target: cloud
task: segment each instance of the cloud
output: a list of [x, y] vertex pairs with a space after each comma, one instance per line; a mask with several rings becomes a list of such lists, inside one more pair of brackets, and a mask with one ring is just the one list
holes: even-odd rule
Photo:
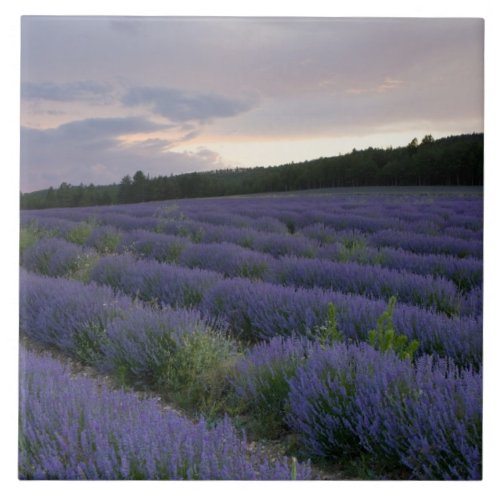
[[164, 87], [136, 87], [129, 90], [122, 99], [122, 103], [127, 106], [146, 106], [151, 108], [153, 112], [176, 122], [181, 122], [194, 120], [202, 122], [217, 118], [235, 116], [251, 109], [255, 104], [252, 99], [233, 99], [210, 93], [189, 93], [177, 89]]
[[219, 167], [226, 167], [228, 166], [224, 161], [220, 154], [212, 150], [205, 147], [200, 147], [193, 153], [189, 153], [190, 156], [195, 156], [204, 160], [206, 160], [212, 164]]
[[112, 99], [112, 87], [105, 83], [94, 81], [77, 81], [66, 83], [44, 82], [24, 82], [21, 86], [21, 97], [26, 100], [44, 100], [65, 102], [74, 101], [81, 101], [110, 102]]
[[358, 87], [348, 88], [345, 93], [355, 95], [369, 93], [381, 93], [389, 91], [395, 89], [399, 88], [404, 82], [401, 80], [394, 79], [386, 76], [382, 83], [378, 84], [373, 87], [363, 88]]
[[170, 125], [158, 123], [139, 117], [118, 117], [116, 118], [93, 118], [66, 123], [55, 129], [49, 129], [47, 132], [69, 141], [81, 141], [98, 140], [128, 134], [152, 132], [168, 129]]
[[104, 184], [118, 182], [124, 175], [131, 174], [140, 169], [154, 176], [213, 169], [221, 166], [217, 157], [208, 155], [192, 155], [168, 151], [172, 141], [160, 139], [150, 139], [134, 142], [121, 142], [120, 135], [160, 131], [170, 127], [141, 118], [134, 118], [107, 118], [82, 120], [68, 123], [52, 129], [39, 129], [23, 127], [21, 131], [21, 190], [26, 192], [58, 185], [63, 181], [76, 185], [82, 183]]

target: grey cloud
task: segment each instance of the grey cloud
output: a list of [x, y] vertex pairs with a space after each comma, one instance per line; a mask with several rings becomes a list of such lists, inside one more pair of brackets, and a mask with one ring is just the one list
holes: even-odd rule
[[196, 156], [202, 159], [207, 160], [215, 165], [225, 166], [223, 159], [220, 154], [214, 151], [207, 148], [202, 147], [197, 150], [194, 154]]
[[254, 104], [251, 99], [242, 100], [229, 98], [214, 94], [188, 93], [174, 88], [158, 87], [136, 87], [129, 90], [122, 100], [123, 104], [130, 106], [148, 106], [154, 112], [175, 122], [180, 122], [194, 120], [203, 122], [214, 118], [229, 117], [235, 116], [249, 110]]
[[66, 83], [44, 82], [24, 82], [21, 86], [21, 98], [28, 100], [32, 100], [39, 99], [43, 100], [67, 102], [72, 101], [95, 101], [100, 103], [105, 102], [110, 102], [112, 99], [112, 87], [108, 84], [95, 81], [77, 81]]
[[142, 150], [147, 151], [151, 153], [162, 153], [176, 144], [176, 142], [162, 139], [146, 139], [148, 140], [138, 141], [133, 143], [130, 148], [134, 150]]
[[[232, 92], [256, 91], [265, 96], [278, 96], [314, 86], [319, 79], [334, 78], [341, 85], [358, 85], [387, 76], [398, 78], [400, 72], [406, 72], [417, 66], [423, 80], [445, 61], [458, 58], [463, 66], [473, 70], [482, 57], [470, 57], [470, 47], [481, 48], [483, 31], [481, 19], [383, 19], [357, 18], [349, 19], [195, 18], [69, 18], [59, 17], [23, 18], [23, 77], [40, 81], [68, 74], [98, 80], [119, 74], [142, 86], [166, 85], [173, 88], [198, 88], [200, 92], [207, 88], [222, 95]], [[124, 32], [140, 32], [140, 36], [123, 36]]]
[[201, 134], [201, 130], [199, 129], [195, 130], [191, 130], [193, 131], [189, 132], [183, 136], [182, 137], [179, 142], [182, 142], [190, 140], [194, 138], [195, 138]]
[[113, 140], [117, 136], [125, 134], [144, 133], [168, 129], [171, 126], [164, 124], [156, 123], [146, 119], [138, 117], [125, 117], [121, 118], [93, 118], [66, 123], [54, 129], [43, 130], [29, 129], [34, 133], [43, 134], [48, 137], [53, 137], [59, 140], [65, 140], [69, 142], [83, 141], [85, 142], [99, 140]]
[[169, 140], [153, 139], [132, 143], [122, 143], [117, 138], [120, 134], [156, 131], [166, 127], [140, 118], [112, 118], [83, 120], [66, 124], [54, 129], [45, 130], [23, 127], [21, 131], [21, 190], [26, 192], [58, 185], [64, 181], [72, 184], [87, 183], [103, 184], [117, 182], [125, 175], [140, 169], [152, 175], [165, 175], [191, 171], [208, 170], [220, 166], [216, 158], [176, 153], [167, 150], [172, 144]]

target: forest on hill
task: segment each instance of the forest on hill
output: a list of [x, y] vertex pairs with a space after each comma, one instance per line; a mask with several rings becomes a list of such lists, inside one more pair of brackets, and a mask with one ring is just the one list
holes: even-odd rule
[[59, 187], [28, 193], [21, 193], [21, 209], [31, 209], [119, 204], [184, 198], [207, 197], [337, 187], [463, 185], [483, 185], [483, 134], [475, 133], [436, 139], [427, 134], [420, 142], [415, 138], [407, 146], [395, 148], [370, 148], [333, 157], [323, 157], [313, 160], [268, 167], [239, 168], [152, 177], [144, 174], [140, 167], [133, 176], [127, 175], [117, 184], [102, 186], [80, 184], [76, 186], [63, 182]]

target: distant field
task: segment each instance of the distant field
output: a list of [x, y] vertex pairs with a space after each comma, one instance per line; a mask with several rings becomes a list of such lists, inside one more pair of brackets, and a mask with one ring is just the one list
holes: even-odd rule
[[[160, 416], [150, 403], [113, 391], [100, 397], [97, 390], [88, 404], [81, 396], [57, 397], [49, 384], [34, 384], [45, 369], [69, 380], [70, 374], [42, 355], [25, 352], [25, 388], [21, 400], [20, 477], [263, 479], [313, 478], [335, 465], [341, 477], [441, 479], [481, 479], [482, 379], [483, 189], [476, 187], [386, 187], [382, 188], [344, 188], [82, 208], [35, 210], [21, 212], [21, 334], [112, 376], [118, 385], [152, 390], [197, 421], [201, 415], [210, 425]], [[192, 437], [192, 446], [176, 455], [152, 451], [161, 438], [148, 423], [148, 418]], [[281, 457], [275, 462], [247, 445], [239, 433], [242, 429], [254, 440], [278, 441]], [[119, 398], [132, 417], [108, 424]], [[215, 441], [226, 432], [228, 449], [221, 449]], [[74, 381], [76, 394], [87, 381]], [[78, 413], [84, 416], [77, 425], [70, 421]], [[282, 454], [297, 457], [300, 461], [282, 458]]]
[[334, 195], [355, 196], [359, 195], [382, 196], [399, 196], [407, 194], [422, 196], [432, 195], [436, 196], [482, 196], [484, 191], [484, 186], [384, 186], [366, 186], [362, 187], [357, 186], [353, 187], [342, 187], [288, 191], [243, 195], [236, 195], [231, 197], [245, 197], [245, 198], [285, 196]]

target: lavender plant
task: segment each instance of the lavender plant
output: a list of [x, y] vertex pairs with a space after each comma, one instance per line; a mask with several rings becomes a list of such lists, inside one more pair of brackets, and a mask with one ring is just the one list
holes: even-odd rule
[[128, 255], [113, 255], [101, 259], [93, 269], [90, 276], [91, 280], [101, 284], [109, 285], [115, 289], [137, 297], [144, 301], [155, 304], [189, 307], [199, 304], [207, 291], [223, 277], [219, 274], [211, 271], [193, 269], [193, 270], [167, 264], [144, 260], [136, 260]]
[[[449, 255], [429, 254], [417, 254], [397, 248], [385, 247], [378, 249], [371, 247], [367, 247], [358, 252], [351, 252], [349, 256], [350, 261], [365, 264], [379, 265], [384, 268], [400, 270], [423, 275], [431, 275], [436, 278], [440, 277], [452, 280], [461, 291], [467, 291], [471, 288], [482, 284], [482, 261], [475, 258], [460, 258]], [[318, 251], [317, 258], [339, 261], [343, 258], [343, 248], [339, 243], [322, 246]]]
[[373, 235], [370, 240], [371, 244], [377, 246], [393, 246], [408, 250], [417, 253], [438, 253], [455, 255], [461, 258], [468, 257], [482, 258], [483, 248], [482, 241], [469, 241], [447, 236], [428, 236], [401, 231], [383, 230]]
[[113, 253], [117, 248], [122, 238], [122, 232], [112, 226], [101, 225], [94, 228], [86, 240], [86, 244], [96, 249], [101, 254]]
[[228, 417], [210, 428], [204, 420], [194, 423], [170, 410], [162, 410], [155, 399], [140, 399], [133, 393], [98, 386], [94, 380], [83, 375], [72, 376], [66, 367], [51, 357], [35, 355], [21, 348], [21, 372], [19, 454], [19, 478], [24, 479], [131, 479], [272, 480], [308, 479], [312, 476], [308, 464], [293, 463], [285, 458], [272, 461], [260, 450], [249, 452], [245, 439], [238, 436]]
[[87, 262], [95, 257], [95, 252], [90, 249], [56, 238], [42, 238], [24, 251], [21, 259], [21, 263], [26, 269], [50, 276], [61, 276], [75, 272]]
[[305, 363], [314, 344], [303, 337], [274, 337], [268, 342], [262, 342], [252, 347], [248, 353], [237, 362], [231, 382], [238, 397], [238, 403], [242, 412], [251, 414], [259, 423], [260, 431], [270, 435], [278, 434], [286, 427], [287, 403], [289, 391], [289, 380], [294, 376], [297, 369]]
[[284, 257], [277, 261], [273, 262], [270, 280], [276, 283], [312, 288], [317, 287], [376, 298], [388, 299], [393, 295], [397, 295], [399, 300], [408, 304], [416, 305], [451, 315], [459, 312], [462, 298], [454, 284], [442, 278], [435, 278], [409, 273], [405, 271], [384, 269], [378, 266], [362, 265], [355, 263], [348, 263], [330, 262], [318, 259], [301, 259], [293, 257]]
[[254, 251], [242, 248], [236, 245], [228, 243], [214, 243], [210, 244], [200, 244], [192, 245], [184, 250], [180, 258], [180, 264], [191, 268], [196, 267], [202, 269], [208, 269], [216, 271], [228, 277], [262, 278], [271, 264], [273, 260], [270, 256]]
[[365, 344], [360, 346], [337, 344], [328, 349], [316, 349], [291, 380], [289, 398], [290, 412], [287, 420], [292, 429], [299, 433], [308, 451], [314, 455], [347, 460], [359, 457], [361, 453], [370, 453], [370, 460], [387, 469], [406, 468], [411, 476], [420, 479], [479, 479], [481, 475], [481, 374], [468, 369], [459, 370], [449, 361], [425, 357], [418, 359], [415, 366], [390, 351], [380, 352]]
[[190, 245], [190, 241], [185, 238], [169, 235], [165, 235], [142, 230], [134, 230], [124, 234], [120, 242], [117, 247], [117, 251], [121, 253], [128, 251], [140, 258], [154, 259], [160, 262], [170, 263], [174, 263], [178, 261], [179, 257], [185, 248]]
[[38, 341], [56, 347], [69, 354], [75, 354], [86, 362], [101, 358], [105, 340], [104, 331], [111, 320], [117, 317], [124, 316], [135, 307], [129, 298], [115, 294], [112, 289], [94, 284], [85, 285], [77, 281], [39, 276], [22, 270], [20, 277], [20, 331]]
[[123, 382], [132, 383], [139, 382], [149, 385], [156, 386], [163, 376], [179, 347], [182, 337], [207, 328], [196, 312], [167, 309], [161, 310], [153, 310], [149, 308], [136, 308], [125, 316], [114, 319], [107, 327], [107, 341], [103, 349], [103, 365], [110, 371], [118, 375]]
[[469, 369], [459, 369], [449, 360], [425, 356], [415, 360], [412, 371], [400, 364], [398, 371], [379, 370], [358, 379], [356, 400], [361, 412], [354, 421], [353, 430], [360, 438], [361, 447], [375, 460], [383, 461], [387, 468], [406, 468], [413, 479], [480, 479], [482, 474], [482, 371], [476, 372]]

